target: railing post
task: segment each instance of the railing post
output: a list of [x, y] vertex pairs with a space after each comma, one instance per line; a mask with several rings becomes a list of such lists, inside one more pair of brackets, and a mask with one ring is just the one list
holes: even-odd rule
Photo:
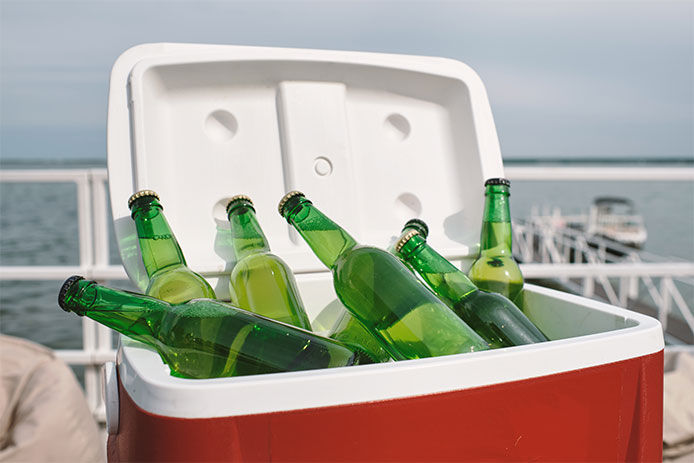
[[[639, 296], [639, 277], [635, 276], [631, 276], [633, 277], [629, 277], [628, 297], [632, 299], [637, 299]], [[640, 261], [638, 254], [634, 252], [635, 253], [631, 253], [628, 260], [631, 262], [635, 263]]]
[[105, 178], [99, 175], [100, 170], [90, 169], [89, 174], [89, 178], [92, 191], [91, 218], [93, 233], [92, 250], [93, 262], [94, 266], [107, 266], [109, 262], [109, 229], [108, 220], [106, 212], [108, 210], [106, 189], [105, 184]]
[[594, 293], [594, 286], [595, 282], [593, 276], [587, 276], [584, 278], [583, 295], [584, 297], [588, 297], [589, 298], [593, 297]]
[[671, 304], [670, 289], [668, 284], [669, 278], [667, 277], [661, 277], [659, 292], [661, 296], [661, 307], [659, 311], [659, 318], [664, 332], [667, 328], [668, 315], [671, 309]]
[[[94, 267], [96, 253], [94, 245], [96, 241], [94, 234], [95, 229], [94, 212], [94, 190], [90, 171], [85, 171], [77, 181], [78, 221], [79, 244], [80, 254], [79, 258], [80, 267], [88, 271]], [[86, 399], [91, 411], [95, 413], [100, 403], [100, 380], [98, 368], [92, 361], [84, 366], [84, 383]], [[99, 338], [99, 331], [97, 323], [84, 316], [83, 321], [83, 348], [91, 359], [95, 358], [100, 345]], [[92, 275], [85, 275], [90, 279]]]
[[618, 300], [621, 307], [627, 307], [628, 297], [628, 278], [624, 277], [620, 277], [618, 280]]

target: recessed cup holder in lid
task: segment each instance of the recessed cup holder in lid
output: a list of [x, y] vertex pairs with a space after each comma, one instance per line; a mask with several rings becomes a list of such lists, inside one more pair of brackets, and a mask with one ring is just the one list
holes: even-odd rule
[[219, 109], [209, 114], [206, 119], [204, 125], [206, 135], [213, 141], [224, 142], [231, 140], [235, 136], [238, 129], [238, 124], [237, 120], [233, 114], [227, 110]]
[[387, 117], [384, 122], [384, 128], [387, 134], [393, 139], [399, 141], [404, 141], [410, 135], [411, 127], [410, 123], [407, 118], [400, 114], [394, 113]]

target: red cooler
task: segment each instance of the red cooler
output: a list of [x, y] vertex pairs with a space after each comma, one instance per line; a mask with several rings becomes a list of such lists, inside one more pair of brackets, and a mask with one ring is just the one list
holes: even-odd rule
[[[112, 67], [108, 119], [108, 172], [117, 241], [128, 276], [143, 290], [146, 282], [126, 199], [138, 189], [153, 189], [161, 195], [168, 219], [192, 268], [208, 277], [220, 299], [228, 298], [228, 274], [234, 260], [224, 208], [229, 198], [240, 193], [251, 196], [273, 251], [294, 269], [315, 332], [325, 333], [338, 314], [331, 275], [276, 211], [277, 202], [288, 190], [299, 189], [362, 243], [387, 247], [408, 218], [421, 217], [431, 225], [430, 243], [466, 269], [478, 249], [485, 178], [505, 176], [487, 94], [479, 77], [464, 63], [440, 58], [348, 52], [183, 44], [146, 44], [127, 50]], [[371, 365], [231, 378], [190, 380], [172, 377], [154, 350], [122, 337], [117, 363], [105, 370], [109, 461], [654, 461], [662, 459], [663, 336], [659, 322], [651, 318], [606, 304], [527, 284], [523, 296], [523, 310], [553, 341], [482, 352]]]

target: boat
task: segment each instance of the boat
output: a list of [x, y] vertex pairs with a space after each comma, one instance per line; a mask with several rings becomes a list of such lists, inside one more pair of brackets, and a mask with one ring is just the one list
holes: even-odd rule
[[[624, 197], [608, 196], [599, 196], [594, 199], [588, 210], [574, 214], [564, 214], [559, 207], [552, 207], [551, 211], [546, 207], [532, 206], [530, 215], [525, 222], [531, 223], [557, 231], [574, 235], [585, 241], [591, 248], [604, 250], [616, 260], [627, 258], [642, 250], [648, 235], [643, 217], [637, 212], [634, 202], [630, 199]], [[572, 250], [568, 258], [568, 262], [580, 262], [585, 261], [585, 256], [576, 256]]]
[[595, 198], [589, 212], [588, 219], [585, 229], [587, 234], [603, 237], [637, 249], [642, 249], [647, 237], [647, 232], [643, 218], [636, 210], [634, 203], [630, 199], [622, 197], [603, 196]]

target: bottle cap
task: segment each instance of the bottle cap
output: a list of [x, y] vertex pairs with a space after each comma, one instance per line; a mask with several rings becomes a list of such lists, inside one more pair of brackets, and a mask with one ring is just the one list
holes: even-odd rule
[[136, 200], [143, 197], [153, 197], [157, 199], [157, 200], [161, 200], [158, 194], [152, 190], [142, 190], [133, 194], [128, 200], [128, 208], [132, 210], [132, 205], [134, 202]]
[[428, 237], [429, 231], [428, 225], [422, 220], [417, 218], [414, 218], [407, 221], [403, 227], [403, 230], [409, 228], [416, 228], [424, 238]]
[[405, 244], [413, 237], [421, 234], [416, 230], [411, 230], [401, 237], [396, 244], [394, 248], [396, 252], [400, 252], [400, 251]]
[[61, 308], [69, 313], [71, 311], [69, 307], [67, 307], [65, 299], [66, 295], [69, 290], [76, 282], [84, 279], [84, 277], [76, 275], [73, 275], [66, 280], [63, 284], [59, 292], [58, 299], [58, 303]]
[[486, 180], [484, 186], [493, 185], [503, 185], [511, 187], [510, 186], [510, 182], [508, 179], [502, 178], [491, 178]]
[[305, 197], [305, 196], [302, 192], [295, 190], [291, 191], [284, 196], [280, 201], [278, 205], [278, 211], [281, 216], [284, 216], [284, 208], [287, 202], [291, 199], [295, 197], [300, 196]]
[[250, 197], [246, 195], [242, 194], [240, 194], [233, 196], [228, 202], [226, 208], [226, 213], [229, 214], [231, 208], [235, 203], [243, 201], [249, 203], [251, 207], [253, 207], [253, 203]]

